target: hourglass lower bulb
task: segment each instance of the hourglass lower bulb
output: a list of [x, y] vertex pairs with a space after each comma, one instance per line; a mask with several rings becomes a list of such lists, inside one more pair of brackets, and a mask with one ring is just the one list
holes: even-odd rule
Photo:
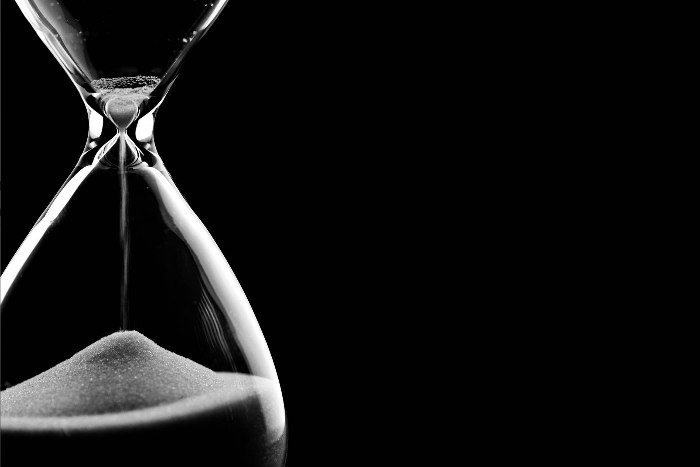
[[154, 146], [153, 129], [156, 111], [176, 76], [184, 56], [211, 26], [226, 1], [192, 1], [139, 34], [123, 35], [130, 5], [145, 16], [161, 14], [167, 3], [161, 0], [122, 2], [116, 11], [108, 4], [63, 0], [17, 0], [23, 13], [71, 77], [87, 107], [90, 125], [88, 141], [76, 167], [13, 257], [0, 278], [1, 354], [0, 429], [3, 467], [65, 462], [74, 465], [231, 465], [253, 467], [283, 467], [286, 456], [286, 421], [279, 381], [265, 340], [242, 289], [214, 240], [178, 191]]

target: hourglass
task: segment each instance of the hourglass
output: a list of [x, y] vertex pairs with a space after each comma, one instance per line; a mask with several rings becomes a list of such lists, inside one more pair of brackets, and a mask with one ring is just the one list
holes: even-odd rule
[[0, 277], [0, 369], [2, 382], [0, 424], [2, 466], [57, 464], [79, 465], [220, 465], [282, 467], [286, 457], [286, 420], [279, 382], [268, 347], [244, 292], [212, 237], [177, 189], [156, 149], [153, 133], [156, 112], [173, 83], [186, 55], [208, 30], [226, 4], [226, 0], [129, 0], [116, 3], [74, 0], [17, 0], [20, 9], [77, 87], [88, 111], [88, 140], [75, 168], [21, 245]]

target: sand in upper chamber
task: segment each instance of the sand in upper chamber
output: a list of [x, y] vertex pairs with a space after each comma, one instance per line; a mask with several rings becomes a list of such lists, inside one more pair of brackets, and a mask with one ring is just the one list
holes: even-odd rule
[[103, 78], [91, 81], [91, 85], [99, 94], [99, 98], [103, 105], [105, 112], [118, 128], [123, 129], [127, 127], [134, 121], [138, 114], [138, 110], [142, 102], [149, 98], [151, 93], [157, 86], [161, 79], [154, 76], [135, 76], [131, 77]]

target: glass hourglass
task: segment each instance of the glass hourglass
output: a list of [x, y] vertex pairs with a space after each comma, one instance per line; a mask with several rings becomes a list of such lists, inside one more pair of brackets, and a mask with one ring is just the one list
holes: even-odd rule
[[21, 11], [75, 84], [87, 109], [89, 125], [88, 140], [75, 168], [25, 239], [0, 277], [0, 369], [2, 381], [0, 425], [2, 465], [8, 467], [56, 462], [83, 465], [219, 465], [282, 467], [286, 457], [286, 420], [279, 381], [265, 339], [242, 288], [212, 237], [176, 188], [157, 151], [153, 136], [155, 115], [189, 51], [211, 27], [227, 0], [128, 0], [115, 3], [77, 0], [16, 0]]

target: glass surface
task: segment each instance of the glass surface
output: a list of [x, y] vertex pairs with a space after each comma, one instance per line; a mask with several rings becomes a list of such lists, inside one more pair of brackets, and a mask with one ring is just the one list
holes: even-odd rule
[[[0, 339], [2, 466], [7, 467], [55, 462], [71, 465], [221, 465], [281, 467], [286, 459], [286, 421], [280, 386], [270, 352], [245, 294], [213, 239], [179, 192], [156, 149], [153, 134], [156, 113], [188, 52], [212, 25], [227, 1], [146, 1], [96, 2], [60, 0], [17, 0], [22, 12], [74, 82], [87, 109], [89, 125], [87, 142], [75, 168], [11, 260], [0, 278]], [[188, 134], [164, 137], [199, 138]]]

